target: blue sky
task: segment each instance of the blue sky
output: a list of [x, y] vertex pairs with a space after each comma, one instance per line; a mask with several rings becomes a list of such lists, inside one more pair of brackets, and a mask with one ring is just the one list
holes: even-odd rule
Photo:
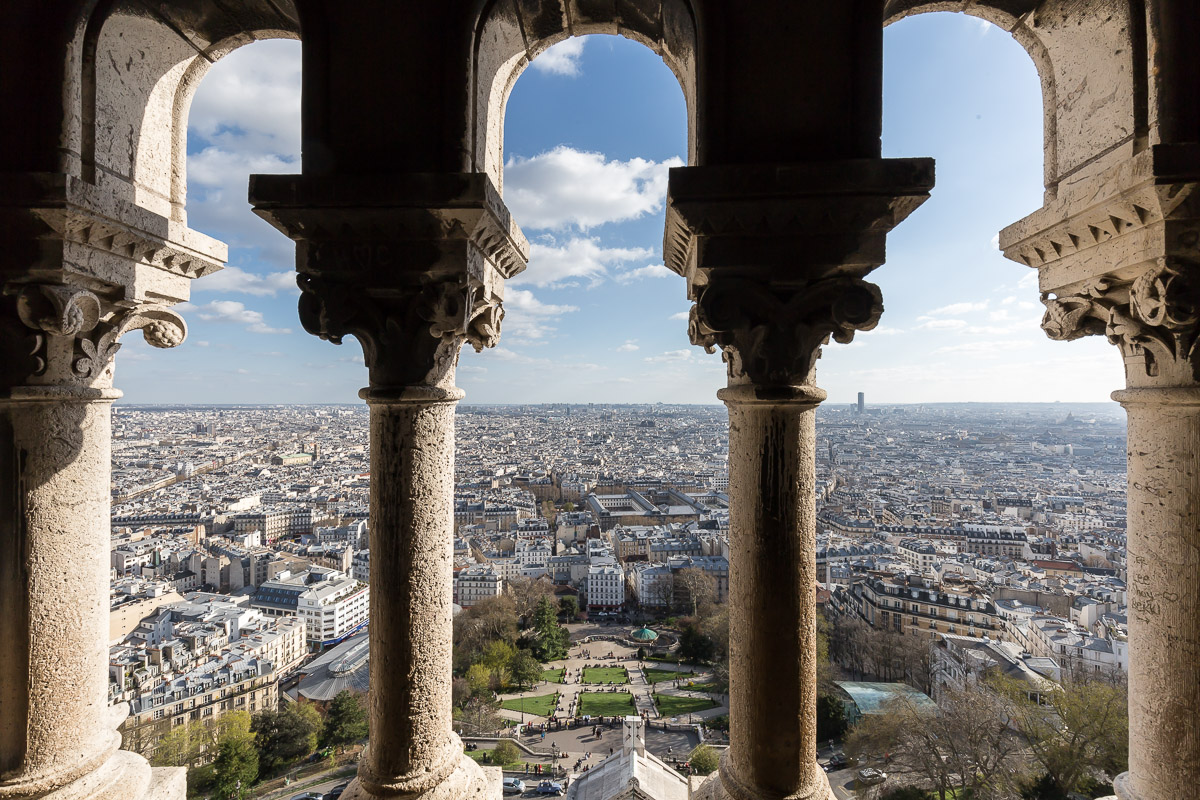
[[[685, 282], [662, 267], [662, 222], [667, 170], [685, 159], [685, 110], [679, 86], [661, 60], [645, 47], [618, 37], [594, 36], [564, 42], [539, 57], [517, 82], [507, 106], [504, 197], [534, 247], [529, 269], [507, 286], [502, 345], [479, 355], [465, 348], [457, 377], [470, 402], [712, 402], [726, 378], [719, 357], [687, 343]], [[859, 390], [872, 402], [1000, 401], [1101, 401], [1123, 384], [1118, 353], [1100, 338], [1064, 343], [1048, 341], [1038, 327], [1041, 313], [1034, 271], [1005, 260], [995, 246], [995, 232], [1039, 207], [1042, 195], [1041, 102], [1036, 72], [1024, 51], [1003, 31], [969, 16], [940, 13], [905, 20], [885, 30], [884, 156], [935, 156], [938, 183], [930, 200], [889, 236], [888, 261], [871, 278], [883, 288], [886, 311], [878, 330], [826, 347], [816, 377], [833, 402], [850, 402]], [[191, 330], [187, 341], [174, 351], [155, 351], [132, 338], [118, 357], [117, 382], [128, 402], [355, 402], [367, 375], [355, 342], [337, 347], [304, 333], [297, 321], [292, 244], [251, 212], [245, 198], [248, 173], [299, 171], [300, 44], [272, 40], [242, 48], [215, 65], [196, 93], [189, 122], [189, 225], [230, 244], [228, 269], [193, 283], [193, 301], [182, 308]]]

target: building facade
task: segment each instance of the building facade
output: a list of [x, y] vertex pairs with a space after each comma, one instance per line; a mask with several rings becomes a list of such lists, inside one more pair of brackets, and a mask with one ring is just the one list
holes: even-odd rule
[[[304, 39], [303, 163], [295, 175], [255, 175], [248, 191], [256, 212], [296, 244], [302, 327], [328, 340], [359, 339], [369, 375], [372, 535], [404, 545], [374, 550], [373, 578], [389, 595], [371, 629], [373, 663], [391, 663], [389, 677], [372, 684], [371, 741], [353, 790], [370, 796], [455, 797], [493, 794], [498, 777], [466, 758], [452, 727], [450, 677], [453, 505], [454, 370], [460, 346], [491, 347], [500, 342], [504, 281], [524, 269], [530, 248], [502, 196], [504, 110], [516, 77], [544, 48], [573, 34], [620, 33], [652, 46], [678, 77], [689, 116], [687, 163], [668, 179], [664, 261], [693, 305], [686, 328], [693, 345], [725, 354], [729, 383], [718, 395], [729, 409], [732, 675], [730, 749], [694, 799], [832, 796], [815, 758], [813, 568], [815, 519], [793, 510], [813, 507], [817, 354], [828, 337], [846, 343], [881, 320], [883, 292], [865, 278], [884, 261], [887, 235], [927, 198], [935, 180], [932, 159], [882, 157], [882, 26], [907, 16], [950, 7], [994, 22], [1026, 49], [1040, 75], [1044, 113], [1043, 204], [998, 234], [1005, 256], [1037, 272], [1045, 332], [1056, 341], [1103, 334], [1127, 384], [1113, 395], [1128, 413], [1129, 770], [1115, 781], [1121, 800], [1200, 798], [1200, 598], [1194, 521], [1200, 512], [1200, 391], [1197, 230], [1200, 226], [1200, 56], [1195, 44], [1200, 8], [1182, 0], [850, 0], [820, 4], [674, 0], [623, 3], [293, 0], [159, 3], [13, 0], [0, 27], [0, 92], [10, 125], [0, 126], [0, 212], [8, 238], [1, 258], [0, 477], [5, 506], [0, 581], [0, 640], [19, 644], [0, 653], [0, 790], [6, 796], [183, 797], [181, 771], [153, 772], [144, 758], [112, 749], [117, 720], [105, 704], [111, 407], [119, 340], [135, 331], [159, 349], [180, 345], [187, 325], [173, 306], [190, 299], [190, 281], [221, 269], [227, 248], [187, 226], [186, 127], [191, 91], [213, 61], [256, 38], [290, 36]], [[62, 574], [75, 574], [87, 598], [57, 590]]]

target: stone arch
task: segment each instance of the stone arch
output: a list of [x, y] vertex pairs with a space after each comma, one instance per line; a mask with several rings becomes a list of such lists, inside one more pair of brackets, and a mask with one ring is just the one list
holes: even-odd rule
[[1145, 13], [1142, 0], [1105, 0], [1104, 13], [1082, 14], [1074, 0], [887, 0], [884, 12], [884, 25], [918, 14], [940, 11], [965, 13], [993, 23], [1009, 33], [1029, 54], [1039, 75], [1043, 96], [1044, 178], [1047, 200], [1057, 197], [1059, 183], [1097, 173], [1144, 149], [1147, 143]]
[[516, 81], [531, 60], [551, 46], [570, 37], [591, 34], [621, 35], [643, 44], [660, 55], [677, 78], [683, 91], [688, 117], [688, 164], [697, 164], [696, 123], [697, 93], [696, 64], [697, 18], [689, 0], [553, 0], [537, 4], [508, 0], [488, 0], [478, 19], [472, 47], [472, 117], [466, 147], [475, 171], [486, 172], [498, 188], [502, 188], [504, 115], [508, 96]]
[[186, 223], [186, 135], [191, 98], [203, 77], [217, 60], [240, 47], [261, 39], [300, 38], [300, 18], [291, 0], [248, 0], [220, 6], [200, 0], [150, 5], [134, 0], [107, 0], [91, 13], [79, 47], [78, 92], [68, 97], [67, 122], [64, 139], [78, 143], [78, 166], [69, 171], [126, 201], [181, 223]]

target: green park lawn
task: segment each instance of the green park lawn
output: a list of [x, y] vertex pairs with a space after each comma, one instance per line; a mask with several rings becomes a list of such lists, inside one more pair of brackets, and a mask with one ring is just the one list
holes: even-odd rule
[[655, 668], [647, 668], [643, 671], [647, 681], [652, 684], [662, 681], [672, 681], [676, 679], [684, 680], [691, 677], [690, 673], [673, 670], [667, 670]]
[[588, 692], [582, 692], [579, 696], [578, 715], [605, 716], [624, 716], [636, 713], [635, 706], [630, 703], [632, 696], [629, 692], [606, 693]]
[[607, 684], [609, 683], [620, 684], [628, 683], [628, 676], [624, 667], [592, 667], [583, 669], [583, 682], [591, 684]]
[[551, 716], [557, 704], [558, 693], [544, 695], [519, 698], [514, 698], [506, 700], [501, 703], [501, 708], [541, 716]]
[[655, 694], [655, 700], [660, 714], [666, 717], [671, 717], [703, 711], [715, 707], [717, 703], [708, 698], [698, 698], [660, 694]]
[[542, 674], [542, 680], [553, 683], [561, 684], [564, 680], [565, 669], [560, 668], [558, 669], [552, 669], [544, 670]]

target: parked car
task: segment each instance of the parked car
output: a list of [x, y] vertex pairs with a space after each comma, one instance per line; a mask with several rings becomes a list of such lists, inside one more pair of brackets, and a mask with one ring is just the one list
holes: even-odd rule
[[847, 757], [844, 753], [834, 753], [823, 767], [826, 772], [832, 772], [849, 766], [849, 761]]
[[886, 773], [874, 768], [867, 767], [859, 770], [856, 774], [856, 778], [859, 783], [865, 786], [875, 785], [884, 782], [888, 777]]
[[328, 792], [324, 794], [322, 800], [339, 800], [340, 797], [348, 787], [350, 783], [346, 782], [335, 786]]
[[543, 781], [538, 786], [537, 791], [539, 795], [551, 795], [555, 796], [562, 795], [564, 791], [562, 786], [559, 782]]
[[526, 789], [525, 783], [520, 779], [511, 777], [503, 779], [503, 794], [507, 795], [510, 794], [518, 795], [524, 793]]
[[321, 793], [306, 792], [304, 793], [298, 794], [292, 797], [291, 800], [322, 800], [323, 796]]

